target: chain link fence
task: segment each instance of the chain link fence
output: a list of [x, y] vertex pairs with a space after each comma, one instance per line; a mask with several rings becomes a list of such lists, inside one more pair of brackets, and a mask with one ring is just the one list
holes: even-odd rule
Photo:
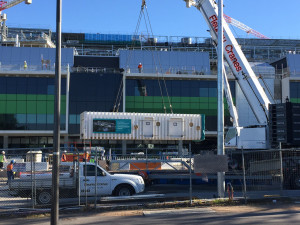
[[[106, 196], [126, 196], [144, 192], [144, 182], [146, 186], [146, 194], [153, 193], [164, 193], [168, 195], [172, 194], [187, 197], [190, 191], [190, 198], [207, 198], [218, 197], [217, 173], [207, 174], [194, 173], [194, 160], [190, 153], [184, 156], [159, 154], [152, 155], [148, 154], [112, 155], [110, 150], [105, 153], [103, 148], [90, 147], [81, 149], [75, 148], [61, 148], [61, 159], [59, 171], [60, 206], [77, 206], [91, 204], [96, 204]], [[228, 159], [228, 170], [225, 174], [225, 197], [234, 198], [232, 197], [259, 198], [270, 195], [283, 195], [288, 191], [300, 189], [300, 150], [280, 150], [276, 149], [256, 151], [227, 150], [226, 155]], [[22, 209], [51, 209], [52, 183], [52, 149], [43, 149], [10, 149], [5, 151], [3, 167], [0, 171], [0, 214], [8, 211], [13, 212]], [[10, 175], [7, 171], [12, 160], [13, 162], [13, 171]], [[202, 151], [202, 155], [216, 153], [213, 151]], [[130, 177], [131, 173], [139, 176]], [[192, 149], [193, 153], [197, 149]]]

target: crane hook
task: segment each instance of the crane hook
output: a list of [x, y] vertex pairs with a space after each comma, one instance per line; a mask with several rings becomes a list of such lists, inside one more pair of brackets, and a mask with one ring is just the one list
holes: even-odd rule
[[141, 7], [143, 10], [146, 5], [146, 0], [142, 0], [142, 5]]

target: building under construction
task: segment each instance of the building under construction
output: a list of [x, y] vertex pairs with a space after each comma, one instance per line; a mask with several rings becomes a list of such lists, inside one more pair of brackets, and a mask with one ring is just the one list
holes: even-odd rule
[[[201, 148], [208, 149], [216, 149], [217, 111], [217, 55], [213, 38], [199, 37], [160, 36], [151, 34], [145, 35], [140, 34], [126, 35], [116, 34], [62, 33], [62, 86], [61, 109], [61, 143], [68, 146], [72, 143], [83, 143], [79, 136], [80, 114], [85, 111], [110, 112], [205, 114], [205, 140], [201, 142]], [[54, 92], [55, 44], [56, 34], [47, 29], [7, 28], [5, 14], [1, 14], [0, 81], [0, 144], [3, 148], [30, 147], [43, 147], [52, 146], [53, 142], [52, 134], [54, 121]], [[227, 23], [236, 26], [257, 37], [255, 38], [237, 38], [238, 43], [265, 91], [266, 95], [275, 103], [284, 103], [288, 98], [291, 103], [300, 103], [300, 66], [300, 40], [280, 39], [270, 39], [228, 16], [224, 16]], [[225, 66], [234, 103], [237, 108], [240, 126], [246, 127], [257, 123], [256, 118], [236, 80], [231, 70]], [[175, 146], [186, 146], [185, 141], [153, 141], [131, 140], [126, 143], [127, 148], [133, 151], [149, 144], [160, 149], [171, 149]], [[93, 140], [91, 145], [117, 148], [125, 147], [121, 140]], [[232, 126], [231, 117], [225, 103], [225, 126]], [[1, 12], [9, 4], [1, 0]], [[23, 2], [14, 0], [8, 3], [17, 3]], [[196, 140], [193, 145], [200, 145]], [[137, 67], [142, 63], [142, 68]]]

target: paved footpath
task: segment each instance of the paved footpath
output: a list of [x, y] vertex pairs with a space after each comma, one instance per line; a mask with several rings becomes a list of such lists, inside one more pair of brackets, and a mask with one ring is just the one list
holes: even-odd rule
[[[59, 221], [59, 225], [84, 225], [107, 224], [137, 225], [160, 224], [206, 224], [210, 225], [227, 223], [225, 225], [236, 224], [299, 224], [300, 218], [300, 204], [295, 203], [283, 204], [277, 202], [264, 205], [254, 206], [235, 206], [213, 207], [182, 208], [147, 210], [115, 211], [99, 213], [82, 213], [62, 215]], [[24, 218], [15, 218], [1, 219], [0, 224], [11, 225], [16, 224], [29, 225], [46, 225], [50, 224], [50, 216], [36, 216], [38, 217]]]

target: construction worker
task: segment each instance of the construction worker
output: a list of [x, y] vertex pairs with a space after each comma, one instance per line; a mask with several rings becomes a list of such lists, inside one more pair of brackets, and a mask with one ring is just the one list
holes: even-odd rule
[[142, 63], [139, 63], [138, 68], [139, 73], [143, 72], [142, 71], [142, 67], [143, 69]]
[[24, 70], [27, 70], [27, 63], [28, 62], [24, 61]]
[[0, 168], [2, 169], [3, 168], [3, 164], [6, 160], [5, 156], [5, 152], [3, 150], [0, 155]]
[[83, 155], [83, 162], [88, 162], [89, 154], [88, 152], [84, 152]]
[[12, 179], [13, 181], [14, 177], [13, 169], [15, 162], [15, 160], [11, 160], [11, 161], [7, 166], [7, 178], [8, 178], [7, 183], [8, 185], [11, 181]]
[[67, 160], [66, 151], [64, 151], [61, 157], [61, 162], [66, 162]]

